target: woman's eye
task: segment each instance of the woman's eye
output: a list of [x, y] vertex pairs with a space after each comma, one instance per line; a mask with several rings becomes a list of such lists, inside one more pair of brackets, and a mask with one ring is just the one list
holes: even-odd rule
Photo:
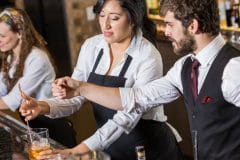
[[115, 21], [120, 19], [118, 18], [120, 17], [112, 17], [111, 19]]

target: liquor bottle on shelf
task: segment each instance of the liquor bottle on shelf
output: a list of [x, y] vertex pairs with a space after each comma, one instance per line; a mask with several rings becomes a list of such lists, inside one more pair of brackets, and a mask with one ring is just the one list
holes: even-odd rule
[[145, 151], [144, 146], [137, 146], [135, 147], [137, 159], [135, 160], [146, 160]]
[[231, 22], [232, 26], [238, 28], [239, 26], [239, 0], [234, 0], [232, 4], [231, 20]]
[[218, 0], [219, 13], [220, 17], [220, 26], [222, 27], [226, 27], [227, 25], [226, 14], [225, 5], [225, 1], [223, 0]]
[[226, 16], [227, 25], [228, 27], [232, 26], [232, 22], [231, 24], [232, 21], [231, 19], [232, 11], [232, 4], [231, 0], [225, 0], [225, 4]]
[[148, 14], [153, 15], [159, 15], [159, 0], [146, 0], [148, 9]]

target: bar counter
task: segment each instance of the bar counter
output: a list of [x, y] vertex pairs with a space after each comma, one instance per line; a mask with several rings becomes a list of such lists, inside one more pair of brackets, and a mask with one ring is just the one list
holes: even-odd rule
[[[0, 160], [28, 160], [27, 141], [24, 137], [23, 135], [26, 135], [27, 131], [27, 126], [23, 123], [9, 115], [0, 111]], [[94, 158], [90, 158], [92, 159], [97, 160], [110, 160], [110, 158], [106, 153], [99, 151], [95, 151], [95, 152], [91, 152], [92, 155], [94, 153]], [[49, 142], [52, 148], [58, 149], [62, 149], [66, 148], [66, 147], [55, 141], [49, 138]], [[72, 160], [76, 158], [77, 159], [82, 159], [79, 157], [84, 157], [87, 155], [83, 154], [79, 154], [81, 155], [74, 155], [75, 158], [69, 158]], [[85, 160], [89, 160], [88, 158]]]
[[[23, 160], [28, 159], [28, 156], [26, 148], [26, 141], [21, 137], [26, 134], [27, 130], [27, 126], [18, 120], [0, 111], [0, 160]], [[63, 149], [65, 147], [51, 139], [48, 140], [53, 148]]]

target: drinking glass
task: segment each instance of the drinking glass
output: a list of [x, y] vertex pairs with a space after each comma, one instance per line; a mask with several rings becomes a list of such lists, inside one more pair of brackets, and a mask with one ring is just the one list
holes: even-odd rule
[[137, 160], [146, 160], [145, 151], [144, 146], [136, 146], [135, 149], [136, 150]]
[[50, 145], [48, 141], [49, 136], [48, 129], [46, 128], [32, 128], [30, 132], [28, 134], [30, 141], [29, 147], [28, 151], [29, 157], [30, 160], [36, 160], [36, 157], [40, 155], [38, 154], [42, 151], [51, 149], [50, 148]]

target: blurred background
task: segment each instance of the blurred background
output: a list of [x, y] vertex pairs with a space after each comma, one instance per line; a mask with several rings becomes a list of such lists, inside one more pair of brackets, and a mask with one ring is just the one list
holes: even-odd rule
[[[32, 20], [35, 27], [45, 39], [48, 45], [47, 46], [55, 62], [57, 69], [57, 77], [66, 76], [70, 76], [76, 63], [80, 48], [85, 39], [100, 32], [96, 18], [92, 11], [93, 5], [95, 4], [95, 0], [0, 0], [0, 9], [10, 6], [21, 8], [26, 10]], [[240, 31], [239, 27], [240, 22], [239, 13], [239, 0], [219, 0], [219, 8], [221, 23], [221, 30], [226, 40], [233, 44], [236, 48], [240, 48]], [[182, 98], [165, 106], [165, 111], [168, 117], [168, 121], [177, 129], [182, 136], [183, 140], [180, 144], [182, 150], [187, 159], [192, 159], [192, 148], [187, 116]], [[158, 48], [163, 57], [164, 73], [168, 70], [179, 57], [174, 54], [170, 42], [165, 39], [163, 32], [164, 29], [163, 20], [159, 15], [159, 11], [158, 0], [147, 0], [149, 16], [157, 25], [158, 32], [157, 36], [158, 40]], [[95, 122], [90, 104], [86, 103], [79, 111], [68, 118], [73, 122], [74, 127], [77, 132], [77, 141], [80, 142], [91, 135], [95, 130]], [[12, 112], [7, 111], [8, 114], [18, 118], [18, 115]]]

